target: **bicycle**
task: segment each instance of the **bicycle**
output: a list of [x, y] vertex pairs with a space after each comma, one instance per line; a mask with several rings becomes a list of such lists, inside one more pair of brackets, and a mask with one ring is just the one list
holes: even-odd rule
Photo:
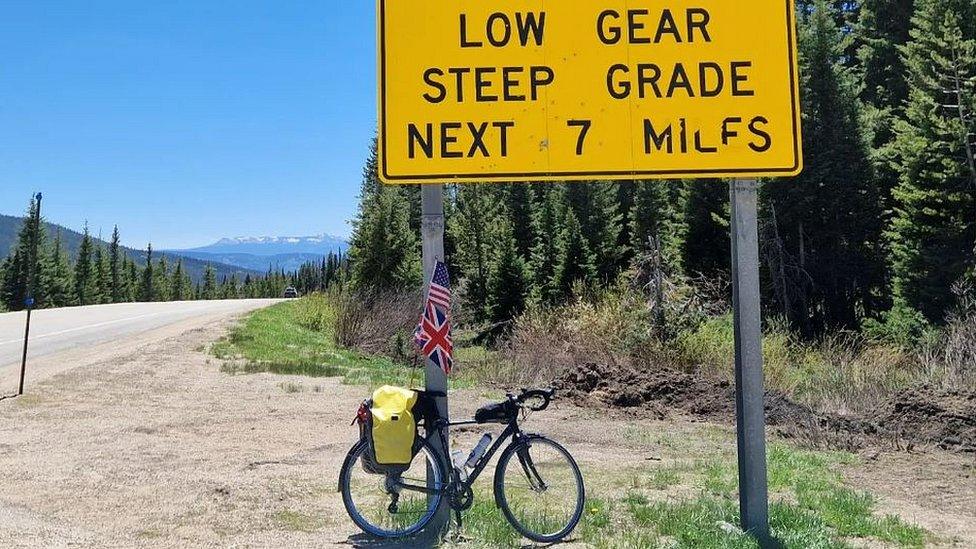
[[[380, 538], [406, 538], [420, 533], [435, 516], [445, 497], [460, 527], [461, 513], [471, 508], [474, 502], [473, 485], [505, 442], [509, 441], [497, 463], [493, 481], [495, 502], [509, 523], [523, 536], [537, 543], [553, 543], [564, 539], [578, 524], [584, 510], [585, 490], [582, 475], [573, 457], [563, 446], [539, 434], [523, 433], [518, 420], [529, 411], [542, 411], [548, 407], [554, 396], [554, 390], [524, 389], [518, 396], [508, 394], [505, 401], [485, 406], [478, 410], [473, 420], [449, 422], [428, 413], [422, 423], [425, 436], [419, 436], [420, 421], [411, 463], [384, 474], [371, 474], [367, 457], [368, 442], [363, 436], [349, 451], [340, 471], [339, 486], [347, 512], [358, 527], [367, 533]], [[480, 425], [489, 423], [506, 424], [503, 432], [477, 460], [470, 472], [438, 457], [431, 444], [432, 437], [439, 436], [444, 449], [449, 447], [445, 427]], [[356, 416], [362, 424], [365, 402]]]

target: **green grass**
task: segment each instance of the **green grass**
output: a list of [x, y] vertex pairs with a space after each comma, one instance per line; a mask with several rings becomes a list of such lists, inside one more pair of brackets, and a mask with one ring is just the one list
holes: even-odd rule
[[[759, 547], [754, 540], [738, 531], [736, 456], [728, 452], [719, 452], [703, 460], [687, 459], [671, 465], [640, 463], [621, 471], [590, 470], [586, 479], [590, 495], [581, 521], [572, 537], [600, 549], [676, 547], [699, 548]], [[923, 547], [930, 537], [926, 531], [892, 516], [875, 514], [875, 499], [868, 493], [848, 488], [843, 482], [837, 468], [857, 462], [851, 453], [798, 450], [780, 442], [769, 445], [768, 476], [771, 494], [770, 521], [774, 536], [788, 548], [851, 548], [853, 540], [868, 539], [896, 547]], [[309, 304], [297, 299], [252, 313], [224, 339], [213, 345], [213, 353], [225, 362], [221, 368], [230, 373], [268, 372], [312, 376], [341, 377], [345, 383], [375, 386], [382, 384], [410, 385], [410, 370], [382, 357], [371, 357], [338, 348], [331, 335], [331, 318], [319, 310], [309, 322]], [[523, 542], [494, 504], [490, 491], [478, 490], [473, 508], [464, 514], [464, 534], [478, 547], [520, 547]], [[635, 427], [624, 430], [624, 438], [636, 446], [658, 446], [675, 451], [685, 451], [681, 436], [654, 435]], [[284, 511], [275, 518], [286, 529], [306, 531], [320, 527], [303, 515]], [[489, 354], [468, 350], [458, 354], [472, 360], [491, 361]], [[303, 388], [287, 382], [280, 387], [285, 392], [297, 392]], [[704, 430], [697, 435], [708, 438], [725, 432], [716, 428], [714, 432]], [[422, 379], [422, 372], [416, 372], [416, 383]]]
[[[211, 351], [218, 358], [224, 360], [220, 370], [230, 374], [250, 374], [263, 372], [314, 377], [341, 377], [346, 384], [366, 386], [372, 388], [387, 384], [411, 387], [423, 385], [423, 369], [413, 369], [397, 363], [385, 356], [371, 356], [338, 347], [333, 336], [333, 321], [324, 296], [317, 295], [285, 302], [251, 313], [225, 337], [214, 344]], [[452, 377], [449, 381], [451, 388], [470, 387], [473, 383], [472, 378]], [[283, 385], [284, 392], [299, 392], [288, 387]]]
[[[583, 517], [572, 538], [598, 548], [759, 548], [757, 541], [740, 531], [736, 487], [737, 470], [733, 455], [676, 466], [644, 466], [632, 488], [610, 489], [605, 487], [625, 485], [612, 478], [614, 473], [590, 471], [586, 481], [592, 492], [598, 492], [601, 496], [588, 499]], [[809, 548], [838, 549], [854, 547], [857, 539], [884, 542], [886, 546], [907, 548], [924, 547], [930, 535], [919, 527], [904, 523], [898, 517], [874, 514], [875, 501], [870, 494], [850, 489], [843, 484], [836, 467], [855, 462], [852, 454], [801, 450], [775, 442], [769, 448], [770, 522], [773, 535], [787, 548], [805, 549]], [[475, 545], [485, 547], [520, 547], [523, 542], [493, 504], [490, 494], [478, 493], [474, 508], [465, 515], [465, 534]], [[695, 495], [682, 497], [670, 496], [659, 491], [673, 487], [697, 488]]]
[[[411, 371], [384, 357], [368, 357], [355, 352], [338, 348], [334, 342], [328, 324], [320, 325], [320, 329], [310, 329], [301, 323], [303, 302], [295, 299], [253, 312], [230, 331], [229, 335], [213, 345], [212, 354], [225, 361], [221, 370], [233, 374], [248, 374], [261, 372], [318, 377], [342, 377], [345, 383], [366, 385], [371, 387], [388, 384], [408, 385]], [[422, 380], [422, 372], [416, 372], [415, 379]]]

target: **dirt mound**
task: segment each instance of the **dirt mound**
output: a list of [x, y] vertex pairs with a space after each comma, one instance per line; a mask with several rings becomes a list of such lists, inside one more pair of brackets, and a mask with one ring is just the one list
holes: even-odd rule
[[883, 430], [910, 440], [916, 440], [927, 443], [935, 444], [944, 449], [968, 452], [976, 452], [976, 391], [959, 391], [939, 390], [924, 386], [900, 392], [877, 408], [870, 419]]
[[680, 372], [665, 369], [650, 371], [641, 371], [595, 364], [584, 364], [562, 378], [561, 388], [570, 393], [614, 407], [625, 408], [639, 408], [638, 414], [660, 418], [666, 417], [671, 409], [678, 409], [699, 416], [710, 417], [724, 417], [734, 413], [734, 402], [729, 399], [733, 390], [728, 383], [714, 383]]
[[[561, 378], [560, 388], [565, 392], [614, 407], [642, 409], [636, 413], [645, 416], [663, 418], [673, 411], [681, 412], [707, 419], [728, 421], [735, 418], [735, 397], [734, 388], [729, 382], [665, 368], [642, 370], [594, 364], [583, 364]], [[783, 395], [767, 391], [765, 402], [768, 422], [772, 425], [815, 422], [819, 419], [811, 409], [791, 401]]]
[[[896, 446], [920, 444], [934, 444], [953, 451], [976, 451], [976, 393], [943, 392], [920, 388], [900, 393], [884, 403], [873, 413], [862, 416], [843, 416], [821, 413], [774, 391], [766, 391], [765, 402], [767, 423], [783, 436], [803, 439], [815, 444], [856, 450], [872, 443], [892, 443]], [[730, 422], [735, 418], [735, 390], [729, 382], [666, 368], [638, 369], [595, 364], [581, 365], [565, 374], [557, 383], [564, 393], [592, 405], [623, 409], [636, 416], [662, 419], [673, 413], [686, 414], [708, 420]]]

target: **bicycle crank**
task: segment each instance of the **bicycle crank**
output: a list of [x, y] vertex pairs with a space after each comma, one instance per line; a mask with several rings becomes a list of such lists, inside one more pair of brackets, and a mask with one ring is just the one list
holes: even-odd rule
[[455, 491], [451, 494], [450, 503], [451, 508], [456, 511], [467, 511], [472, 507], [474, 500], [473, 489], [469, 488], [460, 493]]

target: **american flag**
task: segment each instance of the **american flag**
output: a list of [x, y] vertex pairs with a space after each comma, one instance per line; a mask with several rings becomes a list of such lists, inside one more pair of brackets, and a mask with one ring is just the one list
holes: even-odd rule
[[451, 372], [453, 360], [453, 347], [450, 322], [451, 298], [450, 284], [447, 268], [442, 262], [437, 262], [433, 274], [423, 312], [420, 322], [415, 332], [415, 343], [422, 353], [435, 363], [447, 374]]

